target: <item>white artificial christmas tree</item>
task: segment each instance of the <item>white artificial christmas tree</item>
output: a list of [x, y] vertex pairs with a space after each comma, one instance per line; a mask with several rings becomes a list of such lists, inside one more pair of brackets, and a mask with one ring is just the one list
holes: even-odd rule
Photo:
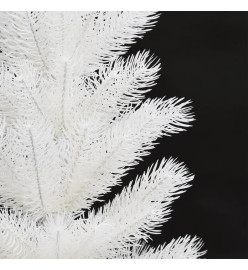
[[189, 102], [176, 98], [145, 99], [145, 95], [155, 83], [161, 65], [146, 51], [124, 58], [122, 56], [132, 44], [154, 25], [159, 14], [152, 12], [0, 12], [0, 146], [0, 203], [2, 207], [0, 213], [0, 258], [197, 258], [205, 253], [201, 251], [202, 241], [196, 237], [187, 236], [178, 238], [155, 249], [145, 244], [152, 234], [160, 233], [159, 226], [168, 219], [172, 202], [189, 186], [193, 178], [184, 165], [171, 158], [156, 162], [141, 175], [124, 187], [119, 195], [99, 209], [93, 211], [92, 206], [102, 195], [110, 192], [112, 187], [122, 183], [123, 176], [154, 148], [157, 138], [170, 135], [184, 130], [193, 119]]

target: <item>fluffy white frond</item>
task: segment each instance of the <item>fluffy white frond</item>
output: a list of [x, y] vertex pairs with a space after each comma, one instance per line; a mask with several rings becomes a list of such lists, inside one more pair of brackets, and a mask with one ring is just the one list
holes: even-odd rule
[[[1, 33], [0, 46], [2, 52], [1, 55], [1, 60], [11, 65], [16, 65], [17, 60], [23, 60], [28, 59], [34, 64], [41, 69], [48, 71], [47, 56], [48, 50], [50, 43], [48, 37], [44, 32], [44, 29], [40, 29], [40, 27], [44, 28], [44, 24], [41, 23], [44, 16], [44, 12], [40, 12], [36, 14], [28, 12], [1, 12], [0, 17], [0, 29]], [[40, 32], [42, 32], [42, 40], [38, 37], [41, 36]]]
[[[114, 245], [112, 250], [109, 250], [109, 245], [103, 245], [103, 239], [107, 240], [112, 229], [111, 224], [104, 223], [99, 226], [89, 228], [86, 219], [76, 220], [70, 215], [61, 214], [49, 215], [44, 219], [42, 223], [38, 223], [32, 220], [30, 216], [19, 211], [11, 210], [0, 210], [0, 232], [1, 236], [0, 249], [0, 258], [41, 258], [39, 259], [64, 258], [70, 259], [81, 258], [138, 259], [179, 259], [198, 258], [204, 255], [207, 251], [201, 251], [203, 243], [198, 237], [193, 237], [187, 236], [174, 239], [169, 244], [164, 244], [156, 248], [149, 247], [144, 241], [132, 243], [119, 243], [118, 248]], [[90, 240], [96, 240], [98, 236], [98, 242]], [[118, 233], [115, 237], [119, 237]]]
[[[45, 100], [46, 92], [46, 80], [42, 80], [36, 69], [30, 64], [26, 61], [22, 61], [22, 63], [18, 63], [16, 67], [10, 67], [6, 64], [2, 64], [0, 71], [1, 80], [0, 87], [0, 105], [5, 114], [7, 121], [8, 125], [12, 125], [14, 122], [19, 120], [28, 121], [30, 125], [38, 119], [47, 120], [48, 122], [49, 118], [47, 114], [47, 110], [50, 107], [48, 101]], [[44, 108], [49, 107], [46, 109]]]
[[6, 128], [6, 133], [3, 139], [0, 158], [1, 170], [6, 173], [1, 174], [0, 185], [0, 203], [12, 207], [36, 214], [38, 219], [47, 213], [58, 210], [58, 205], [59, 191], [58, 186], [61, 180], [57, 149], [52, 128], [47, 124], [41, 121], [36, 123], [31, 126], [27, 126], [22, 122], [18, 121], [12, 126]]
[[155, 140], [163, 135], [171, 136], [170, 135], [184, 130], [194, 118], [190, 111], [191, 107], [187, 106], [189, 102], [182, 102], [182, 99], [173, 98], [166, 100], [160, 99], [148, 100], [141, 105], [137, 110], [132, 110], [113, 123], [110, 129], [106, 131], [98, 141], [92, 143], [88, 150], [83, 152], [81, 157], [79, 156], [72, 175], [70, 184], [66, 193], [70, 196], [70, 202], [65, 196], [64, 200], [68, 202], [68, 208], [74, 211], [81, 208], [88, 208], [100, 195], [109, 191], [111, 187], [121, 182], [121, 179], [130, 168], [138, 163], [155, 145]]
[[133, 247], [126, 249], [120, 250], [116, 253], [115, 257], [110, 258], [125, 259], [194, 259], [199, 258], [204, 255], [207, 251], [201, 251], [203, 244], [202, 240], [197, 237], [192, 237], [187, 235], [184, 237], [180, 237], [177, 239], [173, 239], [170, 243], [162, 245], [156, 248], [151, 248], [144, 242], [141, 244], [134, 245]]
[[136, 38], [140, 37], [153, 26], [155, 21], [159, 16], [153, 12], [1, 12], [0, 17], [0, 29], [1, 37], [0, 41], [1, 59], [9, 64], [14, 65], [18, 59], [28, 59], [37, 67], [46, 74], [56, 78], [63, 76], [64, 70], [68, 69], [69, 74], [80, 71], [80, 76], [84, 72], [93, 71], [98, 68], [99, 63], [104, 63], [115, 60], [118, 55], [123, 54], [128, 47], [127, 45], [132, 44]]
[[106, 117], [108, 121], [117, 116], [122, 112], [131, 105], [136, 105], [140, 103], [144, 97], [144, 94], [151, 90], [150, 88], [155, 84], [155, 80], [159, 77], [158, 72], [160, 69], [160, 65], [153, 57], [149, 57], [149, 52], [144, 51], [131, 56], [126, 59], [120, 58], [113, 62], [103, 66], [102, 67], [85, 86], [87, 90], [90, 94], [87, 100], [83, 100], [83, 104], [87, 109], [88, 113], [95, 110], [102, 114], [104, 120]]
[[[130, 44], [134, 43], [136, 38], [142, 37], [145, 32], [151, 29], [159, 15], [154, 12], [90, 12], [83, 17], [83, 30], [81, 30], [81, 35], [78, 35], [79, 42], [76, 45], [72, 54], [67, 56], [69, 57], [68, 61], [73, 63], [73, 66], [82, 71], [87, 72], [93, 71], [99, 68], [99, 63], [106, 63], [114, 61], [118, 56], [123, 54], [128, 49]], [[74, 13], [73, 17], [75, 17]]]
[[[119, 58], [115, 61], [105, 65], [100, 66], [98, 71], [88, 77], [80, 77], [72, 82], [71, 84], [67, 85], [64, 97], [64, 101], [66, 113], [64, 113], [64, 123], [67, 128], [71, 127], [72, 123], [71, 119], [78, 121], [87, 121], [91, 122], [99, 121], [99, 132], [103, 127], [108, 128], [112, 122], [131, 107], [140, 104], [145, 95], [155, 83], [155, 81], [158, 77], [158, 72], [160, 68], [160, 64], [150, 57], [148, 52], [140, 52], [135, 55], [128, 57], [125, 61], [123, 58]], [[80, 119], [77, 117], [81, 115]]]
[[85, 230], [90, 234], [89, 243], [84, 241], [81, 250], [85, 254], [96, 254], [100, 256], [102, 248], [105, 256], [108, 250], [109, 255], [117, 249], [127, 247], [131, 244], [143, 239], [147, 240], [150, 233], [156, 234], [160, 232], [158, 228], [162, 223], [166, 221], [170, 212], [170, 206], [173, 201], [190, 186], [189, 183], [193, 178], [188, 172], [181, 162], [179, 163], [172, 159], [167, 160], [163, 159], [160, 164], [157, 163], [148, 169], [146, 173], [139, 177], [126, 188], [110, 203], [103, 207], [95, 215], [95, 212], [90, 213], [85, 226]]
[[47, 216], [43, 223], [41, 232], [38, 239], [37, 250], [38, 257], [43, 259], [62, 258], [74, 258], [75, 250], [77, 247], [76, 243], [79, 241], [74, 234], [74, 232], [71, 228], [73, 225], [73, 219], [71, 215], [60, 214], [51, 215]]
[[19, 211], [9, 210], [0, 210], [0, 258], [2, 259], [31, 258], [36, 257], [36, 251], [37, 239], [40, 232], [34, 221], [32, 221], [29, 215], [24, 215]]

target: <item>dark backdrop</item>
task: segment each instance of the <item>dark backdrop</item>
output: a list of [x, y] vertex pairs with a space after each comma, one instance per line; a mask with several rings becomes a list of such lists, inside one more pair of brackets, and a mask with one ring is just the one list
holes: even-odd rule
[[[247, 95], [248, 87], [247, 83], [248, 35], [248, 12], [162, 12], [161, 16], [153, 30], [149, 32], [130, 49], [128, 53], [135, 53], [139, 50], [148, 49], [161, 59], [162, 66], [161, 75], [158, 83], [148, 95], [152, 97], [172, 96], [183, 97], [192, 100], [196, 117], [193, 127], [182, 133], [169, 137], [165, 137], [159, 140], [160, 144], [153, 150], [151, 155], [146, 157], [140, 165], [127, 176], [127, 180], [133, 178], [137, 173], [141, 173], [154, 161], [163, 157], [178, 157], [179, 161], [184, 161], [188, 167], [195, 175], [193, 186], [174, 203], [172, 217], [163, 227], [163, 233], [154, 237], [152, 244], [157, 245], [176, 237], [188, 234], [200, 236], [204, 241], [208, 252], [205, 258], [248, 258], [248, 226], [247, 222], [248, 206], [247, 197], [248, 193], [247, 186]], [[113, 188], [116, 193], [120, 188]]]

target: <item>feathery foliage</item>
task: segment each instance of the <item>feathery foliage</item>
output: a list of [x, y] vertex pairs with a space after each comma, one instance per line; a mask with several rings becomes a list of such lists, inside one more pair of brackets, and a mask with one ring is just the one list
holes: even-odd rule
[[[193, 177], [183, 164], [172, 158], [156, 162], [145, 172], [127, 185], [123, 181], [123, 177], [155, 147], [158, 138], [180, 132], [189, 127], [193, 117], [189, 101], [185, 101], [181, 98], [168, 98], [146, 99], [146, 94], [155, 85], [161, 67], [159, 61], [147, 51], [139, 52], [126, 58], [123, 57], [128, 48], [154, 26], [159, 15], [155, 12], [0, 12], [0, 203], [3, 207], [0, 213], [0, 258], [198, 258], [206, 252], [200, 251], [203, 242], [196, 237], [181, 237], [157, 248], [150, 247], [145, 243], [154, 234], [160, 233], [159, 227], [168, 220], [173, 201], [190, 186]], [[124, 188], [113, 200], [98, 209], [92, 209], [92, 205], [104, 194], [111, 192], [111, 188], [124, 183]]]

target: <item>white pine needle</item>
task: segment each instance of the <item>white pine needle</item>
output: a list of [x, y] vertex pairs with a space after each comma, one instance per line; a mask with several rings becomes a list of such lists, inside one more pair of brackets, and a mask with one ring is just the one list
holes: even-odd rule
[[[189, 187], [193, 178], [184, 165], [171, 158], [157, 162], [127, 186], [122, 178], [156, 146], [158, 138], [183, 131], [190, 126], [194, 118], [189, 101], [177, 97], [167, 98], [146, 99], [146, 95], [156, 83], [161, 66], [159, 61], [147, 51], [138, 52], [128, 57], [124, 56], [129, 47], [154, 26], [159, 16], [157, 12], [0, 12], [0, 204], [3, 208], [0, 212], [0, 258], [196, 258], [203, 255], [201, 239], [187, 236], [179, 238], [156, 248], [149, 247], [145, 242], [155, 234], [160, 233], [161, 226], [168, 220], [172, 202]], [[96, 210], [91, 209], [92, 205], [115, 186], [124, 183], [124, 188], [111, 202]]]

